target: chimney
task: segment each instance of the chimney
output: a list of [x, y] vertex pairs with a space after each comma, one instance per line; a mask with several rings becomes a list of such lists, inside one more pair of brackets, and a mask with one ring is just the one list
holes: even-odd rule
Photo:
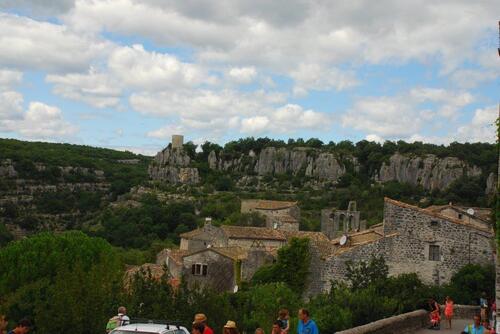
[[212, 225], [212, 218], [210, 217], [206, 217], [205, 220], [205, 226], [210, 225], [208, 226]]

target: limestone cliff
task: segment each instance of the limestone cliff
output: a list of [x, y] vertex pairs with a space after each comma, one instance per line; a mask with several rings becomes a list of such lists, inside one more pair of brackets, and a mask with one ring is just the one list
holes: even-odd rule
[[173, 183], [194, 184], [199, 183], [200, 180], [198, 170], [197, 168], [190, 167], [191, 160], [187, 153], [183, 149], [173, 148], [170, 146], [157, 153], [153, 161], [147, 169], [151, 179]]
[[255, 174], [262, 176], [267, 175], [287, 174], [296, 175], [302, 175], [315, 178], [322, 181], [331, 181], [336, 182], [346, 172], [346, 168], [334, 153], [320, 151], [308, 148], [296, 148], [292, 149], [268, 147], [263, 149], [257, 156], [252, 150], [247, 154], [243, 154], [236, 158], [224, 156], [224, 152], [218, 155], [214, 152], [209, 153], [208, 162], [210, 168], [225, 171], [243, 172]]
[[454, 181], [463, 176], [467, 176], [472, 177], [481, 175], [481, 169], [475, 166], [471, 166], [456, 157], [450, 157], [440, 158], [430, 154], [423, 157], [417, 156], [406, 156], [396, 153], [390, 157], [389, 163], [383, 163], [375, 179], [380, 182], [397, 181], [414, 185], [420, 185], [427, 190], [444, 189], [450, 185]]
[[[268, 147], [263, 149], [257, 154], [252, 151], [241, 154], [232, 154], [222, 151], [218, 152], [212, 151], [208, 156], [207, 162], [210, 169], [242, 175], [274, 176], [284, 174], [309, 177], [320, 182], [331, 182], [336, 183], [349, 170], [358, 170], [362, 167], [354, 156], [345, 156], [341, 158], [334, 152], [310, 148], [282, 148]], [[414, 185], [419, 185], [428, 190], [445, 189], [454, 181], [464, 176], [474, 177], [482, 174], [480, 167], [470, 165], [455, 157], [448, 157], [440, 158], [434, 155], [414, 156], [395, 153], [372, 175], [375, 182], [397, 181]], [[150, 174], [153, 179], [164, 180], [175, 183], [196, 183], [200, 181], [197, 169], [190, 167], [190, 160], [186, 153], [181, 150], [177, 151], [168, 148], [157, 154], [154, 162], [150, 167]], [[488, 179], [488, 186], [485, 192], [491, 194], [497, 180], [491, 175]]]

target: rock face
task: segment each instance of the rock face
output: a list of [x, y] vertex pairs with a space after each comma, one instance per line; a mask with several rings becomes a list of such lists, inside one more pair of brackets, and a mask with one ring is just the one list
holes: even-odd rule
[[169, 146], [157, 154], [152, 163], [149, 167], [148, 171], [151, 179], [155, 180], [164, 181], [171, 183], [195, 184], [200, 182], [198, 170], [197, 168], [189, 167], [191, 160], [187, 153], [182, 149], [176, 148], [172, 148]]
[[[222, 151], [217, 153], [213, 151], [209, 153], [207, 161], [209, 168], [229, 173], [238, 173], [242, 178], [253, 175], [264, 176], [273, 176], [287, 174], [295, 176], [303, 176], [312, 178], [320, 182], [331, 182], [336, 183], [347, 171], [347, 165], [352, 165], [356, 171], [361, 167], [355, 157], [344, 157], [340, 159], [335, 153], [311, 148], [282, 148], [268, 147], [263, 149], [257, 154], [251, 150], [248, 154], [233, 155]], [[455, 157], [439, 158], [435, 155], [417, 156], [409, 156], [396, 153], [390, 157], [388, 164], [384, 162], [380, 168], [373, 177], [374, 181], [381, 182], [395, 181], [411, 184], [415, 186], [419, 185], [428, 190], [445, 189], [454, 181], [463, 176], [480, 176], [482, 172], [480, 168], [469, 165], [465, 162]], [[149, 172], [152, 179], [176, 183], [196, 184], [200, 181], [198, 170], [190, 165], [190, 157], [181, 149], [172, 149], [168, 147], [157, 154], [153, 163], [149, 168]], [[489, 175], [486, 192], [489, 194], [494, 193], [496, 181], [495, 175]]]
[[422, 185], [426, 190], [445, 189], [454, 181], [463, 176], [467, 176], [471, 177], [481, 175], [481, 169], [475, 166], [470, 166], [463, 161], [455, 157], [451, 157], [439, 158], [434, 155], [428, 155], [424, 157], [412, 157], [406, 156], [396, 153], [389, 160], [389, 164], [383, 163], [375, 179], [380, 182], [397, 181], [414, 185]]
[[300, 175], [316, 178], [323, 181], [331, 181], [336, 182], [346, 172], [346, 168], [333, 153], [326, 152], [322, 152], [313, 149], [299, 148], [292, 149], [268, 147], [263, 149], [258, 155], [251, 151], [248, 155], [242, 155], [237, 158], [226, 158], [222, 152], [218, 158], [215, 152], [211, 152], [208, 158], [209, 168], [227, 171], [245, 172], [255, 174], [262, 176], [283, 174]]
[[17, 175], [17, 171], [15, 169], [11, 159], [3, 159], [5, 160], [0, 160], [0, 177], [9, 177], [9, 178], [18, 176]]
[[494, 173], [490, 173], [486, 181], [486, 187], [485, 194], [488, 195], [493, 195], [496, 193], [497, 189], [497, 184], [498, 180], [497, 179], [497, 175]]

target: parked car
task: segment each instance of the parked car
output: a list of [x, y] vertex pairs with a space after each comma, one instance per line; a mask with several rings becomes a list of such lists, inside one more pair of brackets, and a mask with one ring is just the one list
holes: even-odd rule
[[165, 324], [153, 323], [133, 323], [128, 325], [119, 327], [110, 332], [110, 334], [132, 334], [130, 333], [139, 334], [190, 334], [188, 330], [185, 327], [181, 326]]

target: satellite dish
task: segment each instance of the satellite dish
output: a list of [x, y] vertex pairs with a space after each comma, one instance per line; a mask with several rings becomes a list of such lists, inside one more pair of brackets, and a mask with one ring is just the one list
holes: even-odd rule
[[466, 212], [470, 215], [471, 215], [471, 216], [475, 214], [475, 210], [472, 208], [468, 208]]
[[208, 243], [207, 248], [211, 248], [212, 246], [213, 245], [209, 244]]
[[235, 294], [236, 293], [238, 292], [238, 285], [235, 285], [233, 290]]
[[348, 239], [347, 235], [343, 235], [340, 239], [340, 245], [343, 246], [347, 244]]

